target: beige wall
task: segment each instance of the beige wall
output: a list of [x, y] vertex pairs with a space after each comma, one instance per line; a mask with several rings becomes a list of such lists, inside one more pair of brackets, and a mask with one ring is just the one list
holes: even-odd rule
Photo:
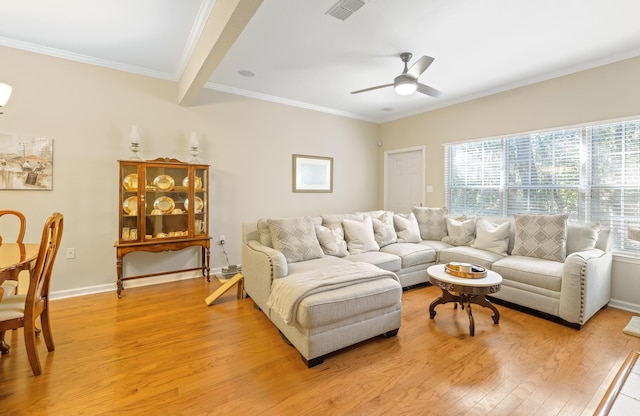
[[[640, 116], [640, 84], [637, 79], [640, 72], [640, 58], [635, 58], [543, 82], [381, 125], [381, 136], [384, 151], [422, 145], [427, 145], [425, 184], [433, 186], [434, 192], [426, 194], [426, 206], [444, 206], [444, 184], [443, 147], [444, 143], [509, 134], [632, 116]], [[625, 260], [623, 265], [619, 260], [614, 263], [614, 279], [612, 298], [621, 305], [631, 304], [640, 312], [640, 265], [636, 262]], [[383, 157], [379, 156], [380, 167], [378, 180], [379, 189], [383, 189]], [[379, 205], [383, 204], [381, 192], [378, 196]]]
[[[635, 81], [640, 69], [640, 58], [633, 59], [380, 125], [212, 91], [203, 91], [191, 107], [176, 106], [177, 87], [174, 83], [12, 49], [0, 46], [1, 81], [13, 85], [14, 92], [0, 119], [0, 133], [54, 138], [54, 191], [0, 191], [0, 208], [15, 208], [28, 214], [27, 241], [37, 241], [44, 218], [55, 209], [65, 213], [66, 223], [61, 255], [56, 266], [52, 289], [61, 295], [115, 289], [115, 251], [112, 245], [117, 237], [118, 189], [117, 160], [128, 158], [128, 133], [132, 124], [139, 125], [143, 136], [141, 155], [146, 159], [168, 156], [188, 161], [187, 143], [190, 130], [201, 134], [201, 161], [211, 164], [211, 236], [225, 235], [230, 263], [240, 263], [240, 224], [264, 216], [285, 216], [373, 209], [383, 206], [383, 151], [426, 144], [426, 184], [434, 187], [434, 192], [425, 194], [427, 206], [443, 205], [443, 143], [629, 116], [640, 115], [640, 84]], [[291, 192], [291, 156], [295, 153], [335, 157], [334, 192], [330, 194], [295, 194]], [[614, 263], [613, 304], [640, 311], [640, 267], [634, 259]], [[187, 250], [176, 255], [135, 253], [127, 257], [128, 272], [137, 274], [196, 263], [195, 251]], [[212, 267], [224, 266], [224, 259], [219, 246], [213, 245]], [[64, 248], [75, 247], [77, 259], [64, 259]], [[375, 146], [381, 139], [384, 147]]]
[[[263, 101], [211, 91], [203, 91], [191, 107], [176, 106], [177, 83], [170, 82], [8, 48], [0, 47], [1, 81], [13, 85], [13, 94], [0, 119], [0, 133], [31, 136], [45, 136], [54, 138], [54, 168], [53, 191], [0, 191], [0, 208], [18, 209], [28, 216], [26, 241], [38, 241], [44, 219], [54, 210], [65, 214], [65, 227], [61, 251], [56, 264], [52, 289], [60, 295], [115, 289], [115, 251], [113, 245], [118, 235], [118, 177], [117, 160], [129, 158], [128, 135], [132, 124], [138, 125], [142, 134], [141, 155], [144, 160], [167, 156], [189, 161], [187, 147], [190, 131], [196, 131], [201, 137], [201, 162], [211, 164], [210, 232], [216, 242], [220, 233], [226, 236], [226, 249], [231, 263], [240, 263], [240, 224], [264, 216], [288, 216], [375, 209], [377, 200], [377, 144], [379, 127], [374, 124]], [[334, 157], [334, 192], [319, 194], [291, 193], [291, 157], [293, 153]], [[196, 264], [196, 250], [185, 250], [176, 255], [136, 253], [126, 256], [129, 275]], [[217, 269], [225, 264], [219, 245], [213, 244], [212, 267]], [[76, 248], [76, 258], [70, 261], [63, 255], [67, 247]]]

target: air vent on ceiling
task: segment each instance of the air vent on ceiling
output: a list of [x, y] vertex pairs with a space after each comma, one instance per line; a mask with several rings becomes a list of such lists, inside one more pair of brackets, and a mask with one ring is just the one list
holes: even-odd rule
[[365, 2], [361, 0], [338, 0], [338, 2], [329, 9], [326, 13], [342, 21], [346, 20], [349, 17], [363, 6]]

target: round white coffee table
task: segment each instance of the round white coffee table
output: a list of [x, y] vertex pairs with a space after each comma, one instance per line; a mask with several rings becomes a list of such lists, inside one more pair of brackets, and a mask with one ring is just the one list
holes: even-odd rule
[[442, 295], [431, 303], [429, 309], [430, 315], [430, 319], [434, 319], [436, 314], [435, 307], [440, 304], [444, 304], [454, 302], [456, 309], [459, 302], [463, 310], [466, 306], [470, 324], [469, 327], [471, 336], [474, 336], [475, 330], [474, 320], [472, 312], [471, 304], [477, 304], [490, 309], [495, 313], [492, 317], [495, 324], [498, 324], [500, 315], [496, 307], [487, 300], [485, 295], [499, 292], [503, 278], [497, 273], [487, 269], [487, 277], [475, 279], [457, 277], [446, 273], [444, 264], [439, 264], [428, 267], [427, 271], [430, 282], [442, 290]]

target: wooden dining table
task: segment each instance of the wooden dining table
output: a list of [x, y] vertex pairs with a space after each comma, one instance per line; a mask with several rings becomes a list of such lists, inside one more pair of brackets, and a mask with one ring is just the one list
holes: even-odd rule
[[17, 243], [12, 243], [0, 242], [0, 283], [6, 280], [16, 280], [19, 273], [25, 270], [30, 270], [34, 265], [39, 249], [39, 244]]
[[[0, 242], [0, 284], [6, 280], [17, 280], [20, 273], [25, 270], [31, 271], [35, 264], [39, 248], [39, 244], [11, 243]], [[4, 341], [4, 339], [0, 339], [0, 353], [7, 354], [10, 348]]]

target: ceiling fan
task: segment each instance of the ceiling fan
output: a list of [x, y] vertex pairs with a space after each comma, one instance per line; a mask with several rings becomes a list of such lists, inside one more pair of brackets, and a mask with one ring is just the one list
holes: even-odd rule
[[442, 96], [442, 92], [434, 88], [418, 82], [418, 78], [431, 64], [434, 60], [434, 57], [423, 56], [419, 59], [409, 68], [407, 63], [412, 59], [413, 53], [405, 52], [400, 54], [400, 58], [404, 64], [404, 69], [402, 73], [395, 78], [393, 83], [376, 86], [351, 92], [351, 94], [355, 94], [393, 86], [395, 91], [400, 95], [409, 95], [416, 91], [437, 98]]

